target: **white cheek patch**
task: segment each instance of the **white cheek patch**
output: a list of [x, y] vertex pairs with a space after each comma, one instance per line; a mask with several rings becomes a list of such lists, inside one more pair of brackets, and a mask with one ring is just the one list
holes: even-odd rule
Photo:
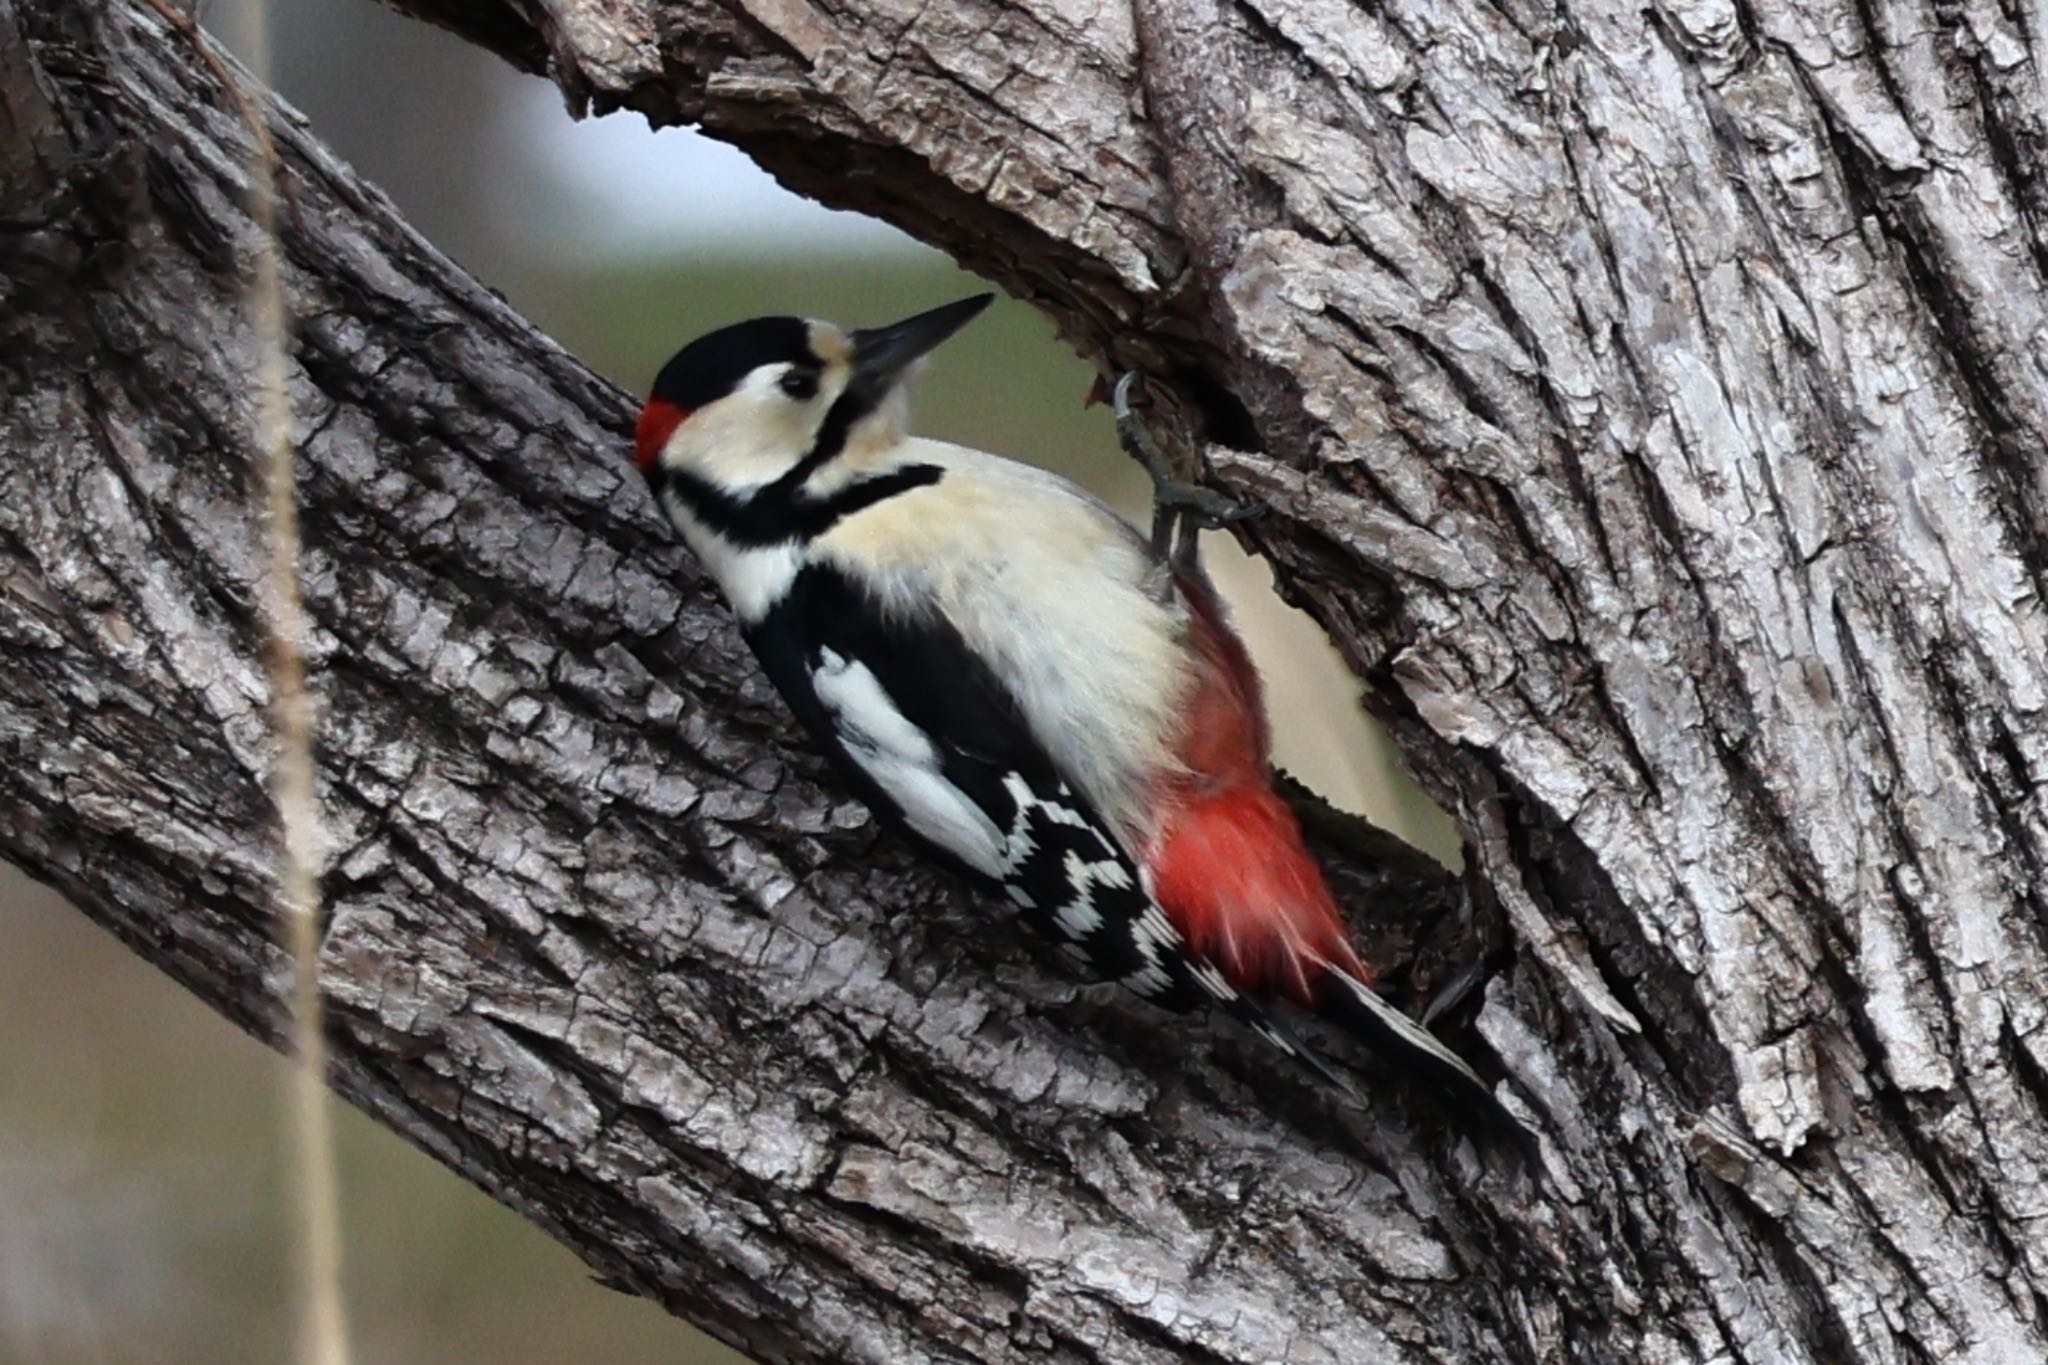
[[685, 471], [739, 497], [786, 474], [812, 445], [825, 408], [819, 401], [796, 402], [779, 389], [779, 381], [789, 366], [778, 363], [758, 366], [730, 393], [692, 412], [672, 433], [661, 456], [668, 468]]
[[944, 776], [931, 740], [902, 714], [868, 667], [827, 649], [811, 679], [815, 695], [835, 719], [837, 732], [851, 759], [885, 792], [914, 831], [958, 857], [963, 863], [986, 876], [999, 877], [1005, 866], [1003, 835], [988, 815]]

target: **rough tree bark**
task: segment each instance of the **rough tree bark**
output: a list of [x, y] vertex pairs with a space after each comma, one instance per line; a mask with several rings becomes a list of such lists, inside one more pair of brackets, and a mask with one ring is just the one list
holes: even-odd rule
[[[2036, 1360], [2048, 1355], [2048, 991], [2048, 777], [2043, 173], [2048, 12], [1986, 3], [1505, 5], [1224, 0], [550, 1], [534, 6], [399, 0], [589, 100], [728, 136], [798, 188], [891, 218], [1052, 313], [1091, 358], [1169, 376], [1216, 484], [1274, 505], [1250, 533], [1352, 661], [1418, 772], [1468, 834], [1463, 887], [1353, 836], [1323, 844], [1387, 962], [1412, 958], [1405, 925], [1435, 925], [1439, 960], [1511, 942], [1470, 1035], [1547, 1136], [1540, 1184], [1482, 1165], [1421, 1096], [1363, 1116], [1333, 1110], [1240, 1042], [1069, 991], [987, 915], [875, 837], [790, 735], [714, 604], [615, 456], [628, 405], [444, 262], [280, 114], [328, 802], [336, 828], [327, 955], [341, 1090], [635, 1288], [765, 1358], [804, 1360]], [[0, 0], [0, 384], [7, 394], [0, 486], [0, 846], [249, 1029], [279, 1033], [247, 430], [241, 127], [195, 45], [139, 0], [75, 7]]]

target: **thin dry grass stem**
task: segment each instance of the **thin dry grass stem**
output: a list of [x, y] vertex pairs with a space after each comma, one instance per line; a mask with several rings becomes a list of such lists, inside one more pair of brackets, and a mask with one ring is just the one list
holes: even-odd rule
[[[315, 869], [323, 844], [315, 784], [313, 707], [305, 686], [304, 643], [306, 628], [299, 574], [301, 544], [297, 512], [281, 246], [278, 234], [276, 158], [267, 119], [255, 100], [242, 101], [254, 144], [250, 168], [250, 209], [258, 228], [258, 250], [250, 298], [259, 351], [256, 400], [259, 448], [265, 461], [270, 535], [269, 607], [273, 696], [279, 739], [276, 795], [283, 827], [282, 909], [285, 944], [293, 962], [292, 1049], [298, 1064], [291, 1068], [286, 1119], [292, 1156], [291, 1182], [295, 1204], [299, 1356], [304, 1365], [348, 1365], [351, 1355], [341, 1288], [342, 1242], [332, 1120], [325, 1083], [327, 1055], [320, 973], [320, 918]], [[252, 7], [249, 35], [251, 67], [267, 83], [269, 18], [262, 3]]]

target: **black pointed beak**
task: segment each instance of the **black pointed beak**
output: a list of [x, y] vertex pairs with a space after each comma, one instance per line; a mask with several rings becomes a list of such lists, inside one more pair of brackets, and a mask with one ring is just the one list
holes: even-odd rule
[[911, 364], [939, 345], [985, 309], [995, 296], [985, 292], [879, 328], [857, 330], [850, 334], [854, 349], [852, 386], [877, 399], [887, 392]]

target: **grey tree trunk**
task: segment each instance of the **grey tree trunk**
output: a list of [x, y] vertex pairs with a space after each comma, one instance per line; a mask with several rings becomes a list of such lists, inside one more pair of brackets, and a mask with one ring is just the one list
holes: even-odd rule
[[[567, 1241], [604, 1273], [766, 1359], [883, 1361], [2032, 1361], [2048, 1356], [2048, 899], [2048, 619], [2048, 345], [2042, 342], [2048, 11], [1981, 4], [1339, 5], [1323, 0], [990, 0], [952, 7], [913, 0], [550, 0], [536, 7], [400, 0], [592, 102], [703, 123], [808, 192], [893, 219], [1055, 315], [1091, 358], [1169, 378], [1179, 426], [1218, 486], [1274, 505], [1249, 533], [1345, 652], [1418, 772], [1467, 832], [1464, 884], [1330, 819], [1321, 845], [1375, 952], [1420, 990], [1498, 942], [1510, 947], [1464, 1039], [1546, 1135], [1539, 1180], [1483, 1163], [1426, 1097], [1386, 1083], [1371, 1115], [1336, 1109], [1242, 1041], [1067, 988], [1002, 922], [875, 834], [802, 747], [618, 454], [630, 406], [440, 258], [281, 113], [304, 488], [333, 848], [326, 956], [341, 1091]], [[250, 461], [242, 128], [195, 41], [139, 0], [78, 6], [0, 0], [0, 755], [0, 847], [247, 1028], [274, 1040], [281, 1026]]]

